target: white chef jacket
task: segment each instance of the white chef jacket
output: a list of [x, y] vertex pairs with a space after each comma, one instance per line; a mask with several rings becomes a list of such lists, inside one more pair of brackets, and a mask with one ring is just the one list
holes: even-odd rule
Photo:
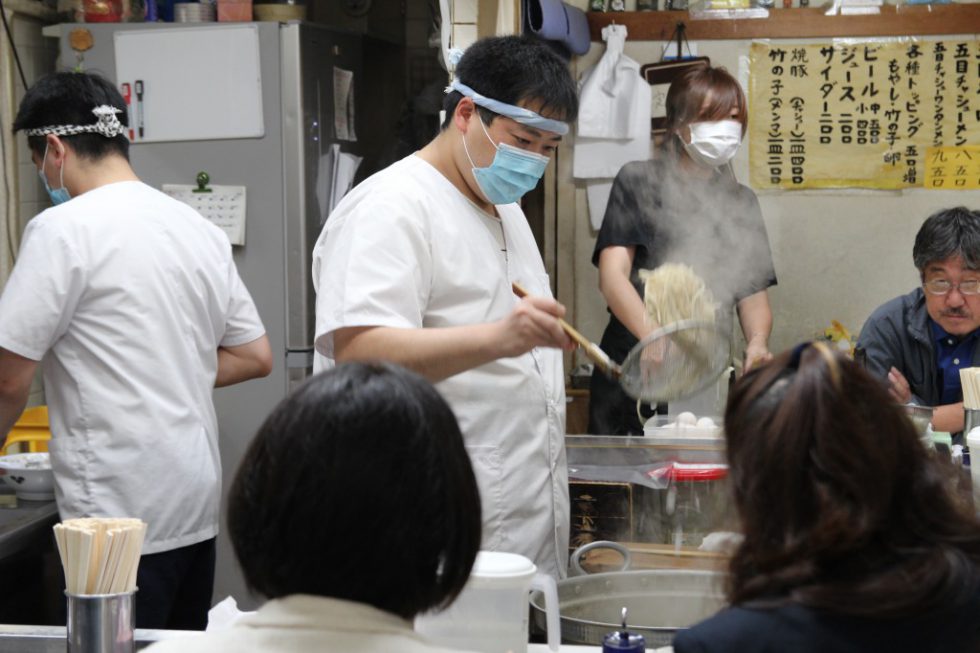
[[15, 267], [0, 299], [0, 347], [42, 363], [52, 434], [50, 445], [56, 497], [62, 519], [84, 516], [137, 517], [149, 524], [143, 553], [165, 551], [203, 541], [217, 535], [221, 472], [212, 394], [217, 368], [217, 347], [247, 344], [265, 333], [255, 307], [236, 270], [227, 236], [189, 207], [138, 181], [107, 184], [43, 212], [28, 224]]
[[332, 598], [297, 594], [267, 602], [256, 613], [244, 616], [226, 629], [197, 635], [161, 641], [148, 648], [147, 653], [265, 653], [271, 651], [282, 653], [454, 653], [449, 649], [439, 647], [413, 631], [411, 622], [366, 604]]
[[[532, 294], [551, 297], [547, 274], [525, 216], [516, 204], [496, 206], [500, 220], [486, 214], [455, 188], [439, 171], [413, 154], [366, 180], [346, 196], [329, 218], [313, 250], [313, 277], [316, 290], [316, 370], [333, 364], [333, 332], [341, 327], [380, 326], [401, 328], [448, 327], [491, 322], [505, 318], [517, 303], [510, 284], [517, 280]], [[538, 348], [521, 356], [500, 359], [448, 378], [436, 386], [455, 411], [474, 467], [483, 506], [483, 549], [525, 554], [545, 573], [563, 577], [567, 563], [569, 510], [564, 435], [564, 395], [562, 355], [558, 349]]]

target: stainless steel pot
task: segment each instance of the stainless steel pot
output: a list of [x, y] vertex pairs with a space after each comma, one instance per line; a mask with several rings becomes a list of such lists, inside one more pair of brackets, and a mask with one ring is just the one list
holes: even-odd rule
[[[622, 608], [628, 608], [629, 630], [645, 635], [647, 649], [670, 645], [676, 632], [712, 615], [724, 606], [723, 586], [724, 574], [716, 571], [677, 569], [659, 569], [653, 570], [608, 572], [584, 576], [574, 576], [558, 582], [558, 597], [562, 642], [601, 645], [603, 636], [619, 628]], [[531, 594], [533, 620], [538, 630], [545, 630], [544, 597], [539, 591]], [[577, 563], [584, 550], [579, 548], [573, 555], [573, 568], [582, 568]], [[600, 544], [621, 550], [622, 546], [615, 543]], [[591, 543], [593, 548], [600, 543]]]

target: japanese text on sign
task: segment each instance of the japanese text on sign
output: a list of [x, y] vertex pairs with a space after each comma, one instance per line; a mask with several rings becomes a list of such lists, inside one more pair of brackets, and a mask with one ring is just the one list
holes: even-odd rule
[[963, 146], [961, 147], [939, 147], [927, 149], [924, 164], [926, 188], [938, 190], [975, 190], [980, 189], [980, 146]]
[[860, 187], [884, 189], [919, 188], [966, 189], [980, 187], [980, 145], [980, 41], [908, 41], [793, 45], [752, 43], [750, 54], [750, 146], [751, 182], [757, 188], [801, 189], [806, 188]]

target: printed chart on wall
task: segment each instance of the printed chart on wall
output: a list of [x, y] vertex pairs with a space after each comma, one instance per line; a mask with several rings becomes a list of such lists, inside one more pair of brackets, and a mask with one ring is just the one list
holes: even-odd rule
[[904, 38], [900, 40], [795, 45], [752, 43], [750, 54], [750, 144], [751, 184], [758, 189], [791, 189], [860, 187], [878, 189], [919, 188], [945, 190], [980, 189], [980, 40], [923, 41]]

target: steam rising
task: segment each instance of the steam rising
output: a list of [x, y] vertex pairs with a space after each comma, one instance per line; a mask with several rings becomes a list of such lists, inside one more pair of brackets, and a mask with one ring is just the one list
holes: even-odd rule
[[[732, 330], [735, 302], [767, 287], [774, 278], [770, 249], [758, 201], [750, 190], [726, 180], [727, 170], [709, 180], [694, 178], [677, 169], [677, 159], [665, 157], [657, 160], [633, 162], [624, 166], [617, 177], [606, 213], [606, 220], [618, 217], [619, 224], [630, 224], [629, 216], [640, 216], [639, 234], [649, 234], [650, 244], [646, 247], [637, 247], [634, 267], [654, 269], [667, 263], [686, 264], [702, 279], [718, 305], [716, 322], [724, 333]], [[600, 434], [611, 432], [612, 428], [599, 424]], [[641, 294], [639, 277], [632, 280]]]

